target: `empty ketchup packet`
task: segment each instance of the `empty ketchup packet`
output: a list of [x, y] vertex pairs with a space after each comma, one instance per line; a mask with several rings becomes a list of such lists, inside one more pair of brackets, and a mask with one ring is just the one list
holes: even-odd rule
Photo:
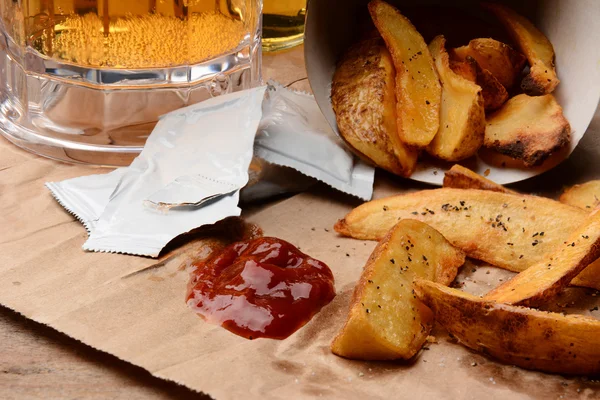
[[267, 162], [291, 168], [325, 183], [338, 190], [365, 200], [370, 200], [373, 192], [374, 168], [353, 155], [334, 132], [321, 112], [313, 96], [307, 93], [292, 91], [271, 80], [263, 105], [263, 116], [255, 139], [254, 154]]
[[[120, 169], [104, 176], [96, 175], [47, 185], [61, 204], [80, 219], [89, 229], [90, 235], [83, 248], [90, 251], [115, 252], [156, 257], [167, 243], [176, 237], [200, 226], [211, 224], [228, 217], [240, 215], [239, 190], [248, 182], [248, 168], [252, 158], [254, 137], [262, 114], [262, 103], [265, 86], [218, 97], [167, 114], [162, 117], [148, 139], [142, 152], [129, 167]], [[98, 204], [85, 213], [85, 208], [94, 196], [105, 200], [109, 191], [108, 201], [100, 214]]]
[[[277, 194], [302, 190], [310, 186], [310, 181], [294, 172], [320, 180], [339, 190], [366, 199], [371, 198], [374, 169], [362, 163], [340, 145], [320, 114], [312, 96], [293, 92], [274, 84], [269, 86], [269, 93], [264, 102], [266, 86], [221, 96], [169, 113], [162, 117], [147, 141], [145, 148], [129, 167], [118, 169], [110, 173], [77, 178], [46, 184], [58, 202], [83, 223], [90, 235], [83, 248], [90, 251], [115, 252], [156, 257], [167, 243], [179, 235], [204, 225], [212, 224], [227, 217], [241, 215], [239, 205], [241, 192], [248, 201], [262, 199]], [[253, 179], [249, 180], [249, 169]]]

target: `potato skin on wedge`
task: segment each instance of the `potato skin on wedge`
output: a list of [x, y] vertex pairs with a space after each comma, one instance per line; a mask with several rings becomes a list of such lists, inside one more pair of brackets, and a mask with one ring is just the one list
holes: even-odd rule
[[463, 61], [458, 61], [453, 58], [451, 52], [449, 52], [450, 56], [450, 67], [455, 73], [472, 82], [476, 83], [477, 75], [476, 62], [472, 57], [468, 57]]
[[525, 94], [520, 94], [510, 99], [496, 112], [488, 116], [485, 134], [484, 146], [500, 153], [516, 159], [522, 160], [526, 167], [531, 167], [540, 165], [553, 153], [568, 145], [570, 138], [570, 125], [563, 114], [562, 109], [551, 94], [540, 96], [529, 96]]
[[414, 283], [415, 295], [433, 310], [436, 320], [463, 345], [472, 349], [491, 356], [503, 362], [525, 368], [555, 373], [589, 375], [600, 374], [600, 347], [597, 343], [597, 339], [600, 335], [600, 321], [587, 317], [546, 312], [484, 300], [456, 289], [449, 288], [434, 282], [419, 280]]
[[358, 42], [347, 51], [338, 65], [332, 83], [331, 99], [340, 133], [348, 144], [376, 165], [395, 174], [407, 177], [413, 172], [417, 161], [417, 152], [409, 148], [401, 142], [398, 135], [396, 122], [395, 71], [390, 55], [382, 39], [375, 37]]
[[600, 205], [600, 180], [593, 180], [585, 183], [573, 186], [565, 190], [559, 199], [560, 202], [566, 204], [588, 211], [592, 210]]
[[530, 66], [530, 72], [521, 83], [521, 87], [525, 93], [535, 96], [552, 93], [560, 81], [557, 76], [555, 68], [555, 55], [552, 43], [548, 39], [548, 38], [527, 19], [506, 6], [496, 3], [486, 3], [482, 5], [494, 14], [504, 26], [514, 41], [526, 57]]
[[445, 172], [443, 183], [443, 188], [470, 189], [476, 189], [487, 190], [505, 193], [511, 193], [515, 194], [517, 193], [482, 176], [458, 164], [454, 164], [449, 170]]
[[[450, 170], [446, 172], [443, 183], [443, 188], [476, 189], [488, 190], [506, 193], [520, 194], [485, 178], [466, 168], [459, 165], [454, 165]], [[566, 190], [560, 198], [559, 201], [564, 204], [580, 208], [588, 212], [592, 210], [600, 204], [598, 200], [600, 197], [600, 180], [595, 180], [578, 185]], [[600, 260], [596, 260], [585, 268], [571, 281], [571, 285], [587, 287], [600, 290]]]
[[464, 253], [451, 245], [440, 233], [424, 223], [414, 220], [403, 220], [391, 229], [374, 250], [366, 264], [360, 279], [355, 288], [349, 313], [345, 325], [333, 341], [331, 347], [332, 352], [340, 356], [352, 359], [373, 360], [409, 359], [419, 351], [430, 332], [432, 325], [432, 312], [413, 296], [412, 283], [415, 278], [429, 279], [447, 285], [453, 281], [459, 268], [465, 261]]
[[570, 234], [566, 241], [558, 245], [554, 251], [545, 256], [543, 260], [529, 267], [508, 281], [486, 294], [485, 299], [503, 303], [528, 306], [535, 306], [540, 305], [550, 300], [558, 294], [571, 280], [592, 263], [600, 257], [600, 211], [596, 210], [584, 221], [582, 225]]
[[441, 95], [441, 88], [431, 55], [423, 38], [409, 20], [400, 13], [396, 8], [381, 0], [372, 0], [368, 6], [369, 11], [374, 23], [384, 40], [393, 60], [396, 72], [397, 123], [400, 139], [409, 146], [420, 148], [425, 148], [431, 141], [438, 131]]
[[[455, 246], [463, 250], [468, 256], [508, 270], [519, 272], [544, 259], [545, 254], [552, 251], [565, 241], [584, 221], [588, 215], [585, 211], [542, 197], [503, 193], [485, 190], [444, 188], [416, 192], [370, 201], [356, 208], [335, 224], [334, 228], [338, 233], [358, 239], [379, 240], [401, 219], [416, 219], [424, 222], [436, 229]], [[600, 262], [596, 261], [579, 274], [571, 284], [600, 289], [600, 272]]]
[[449, 55], [445, 48], [446, 39], [442, 36], [437, 36], [428, 46], [438, 73], [442, 87], [442, 97], [439, 130], [427, 148], [428, 153], [434, 156], [447, 161], [458, 161], [473, 156], [479, 149], [483, 143], [485, 131], [485, 118], [484, 101], [481, 87], [456, 73], [451, 69]]
[[484, 101], [484, 107], [486, 111], [492, 111], [498, 109], [508, 100], [509, 96], [508, 92], [504, 86], [487, 70], [481, 68], [475, 59], [469, 56], [466, 57], [464, 61], [452, 61], [452, 52], [451, 54], [451, 61], [450, 65], [453, 71], [469, 81], [476, 83], [481, 87]]
[[481, 68], [476, 63], [477, 77], [477, 84], [481, 86], [484, 100], [485, 111], [492, 111], [501, 107], [509, 99], [509, 94], [505, 88], [489, 71]]
[[475, 59], [481, 69], [489, 72], [501, 84], [507, 89], [511, 89], [523, 69], [526, 60], [524, 56], [512, 49], [509, 45], [490, 38], [478, 38], [470, 41], [468, 45], [454, 49], [453, 55], [460, 60], [464, 60], [468, 57]]

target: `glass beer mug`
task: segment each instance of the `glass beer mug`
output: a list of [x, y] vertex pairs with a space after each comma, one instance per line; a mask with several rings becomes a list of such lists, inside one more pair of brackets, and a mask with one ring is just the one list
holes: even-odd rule
[[139, 152], [160, 115], [214, 96], [255, 86], [260, 83], [261, 34], [261, 0], [0, 0], [0, 132], [12, 142], [35, 153], [66, 161], [103, 165], [127, 165]]

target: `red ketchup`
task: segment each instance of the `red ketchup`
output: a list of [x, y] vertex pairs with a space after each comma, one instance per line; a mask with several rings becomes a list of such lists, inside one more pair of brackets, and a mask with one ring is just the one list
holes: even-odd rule
[[196, 268], [192, 273], [186, 303], [205, 320], [217, 324], [238, 335], [250, 339], [262, 337], [277, 339], [284, 339], [308, 322], [320, 309], [331, 301], [335, 295], [333, 274], [327, 265], [308, 256], [286, 241], [270, 237], [264, 237], [235, 243], [212, 255], [204, 261], [194, 264]]

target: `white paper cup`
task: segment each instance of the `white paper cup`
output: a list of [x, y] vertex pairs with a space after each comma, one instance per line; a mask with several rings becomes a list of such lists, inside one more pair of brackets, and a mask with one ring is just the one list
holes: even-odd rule
[[[553, 168], [570, 155], [583, 136], [593, 117], [600, 98], [600, 37], [600, 0], [548, 0], [533, 2], [503, 1], [528, 18], [552, 41], [556, 55], [556, 65], [558, 76], [561, 81], [554, 93], [572, 127], [570, 147], [561, 154], [551, 157], [539, 167], [533, 168], [512, 167], [509, 161], [505, 167], [491, 165], [480, 157], [467, 161], [465, 165], [477, 172], [501, 184], [516, 182], [532, 177]], [[358, 22], [367, 12], [366, 5], [369, 0], [311, 0], [308, 5], [305, 33], [305, 55], [308, 78], [316, 99], [324, 115], [334, 130], [339, 134], [330, 99], [331, 83], [336, 64], [343, 52], [358, 38]], [[451, 164], [421, 161], [410, 179], [435, 184], [442, 184], [443, 173]], [[402, 11], [403, 7], [416, 4], [448, 5], [442, 0], [409, 1], [389, 0]], [[452, 1], [452, 6], [472, 12], [479, 9], [479, 1]]]

